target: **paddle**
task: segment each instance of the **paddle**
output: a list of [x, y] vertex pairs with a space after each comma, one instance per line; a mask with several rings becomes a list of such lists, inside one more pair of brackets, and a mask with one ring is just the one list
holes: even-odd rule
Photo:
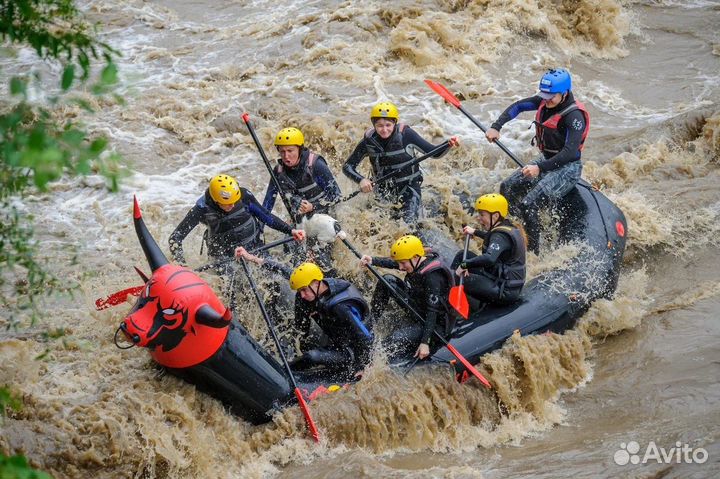
[[[467, 319], [469, 314], [469, 305], [464, 289], [463, 280], [464, 282], [464, 275], [461, 275], [459, 279], [459, 284], [452, 287], [449, 293], [449, 301], [451, 306], [465, 319]], [[466, 235], [465, 240], [462, 261], [465, 262], [467, 258], [467, 254], [471, 235]]]
[[284, 193], [280, 183], [277, 178], [261, 144], [250, 122], [250, 118], [248, 113], [244, 113], [242, 117], [259, 152], [270, 175], [272, 181], [276, 189], [278, 194], [281, 198], [285, 207], [293, 222], [296, 222], [296, 217], [292, 210], [288, 197]]
[[[267, 250], [272, 248], [276, 246], [282, 245], [290, 242], [294, 240], [293, 236], [288, 236], [264, 245], [251, 251], [251, 253], [255, 253]], [[201, 272], [216, 268], [235, 261], [235, 258], [228, 258], [214, 262], [210, 262], [193, 270], [197, 272]]]
[[282, 347], [271, 320], [267, 312], [263, 301], [260, 296], [253, 278], [244, 258], [240, 258], [241, 263], [262, 314], [270, 332], [292, 385], [299, 404], [304, 416], [309, 429], [315, 442], [319, 442], [319, 433], [310, 413], [308, 406], [304, 399], [295, 379], [284, 353]]
[[[414, 166], [434, 155], [443, 148], [447, 147], [450, 141], [446, 141], [430, 151], [406, 164], [403, 169]], [[374, 186], [379, 184], [389, 179], [399, 173], [400, 170], [395, 170], [371, 181]], [[363, 191], [358, 190], [338, 200], [332, 204], [337, 204], [349, 200], [353, 198]]]
[[[124, 303], [129, 295], [138, 296], [146, 285], [131, 287], [117, 292], [110, 295], [105, 298], [98, 298], [95, 302], [97, 312], [98, 311]], [[194, 271], [199, 272], [206, 271], [229, 263], [235, 261], [235, 257], [209, 263], [199, 267]], [[262, 246], [252, 251], [254, 253], [262, 251], [293, 241], [293, 236], [288, 236]]]
[[[461, 105], [460, 100], [445, 87], [439, 83], [426, 79], [425, 82], [431, 89], [437, 93], [447, 101], [457, 108], [469, 119], [485, 133], [487, 132], [486, 128], [477, 120]], [[493, 141], [498, 146], [521, 168], [525, 166], [505, 145], [498, 140]], [[577, 184], [587, 189], [592, 195], [595, 202], [600, 210], [600, 206], [595, 195], [596, 188], [580, 177]], [[604, 215], [600, 215], [608, 239], [608, 247], [611, 248], [611, 243], [605, 222]]]
[[[492, 387], [488, 380], [453, 346], [437, 331], [433, 330], [435, 336], [463, 365], [466, 369], [478, 379], [485, 387], [490, 388]], [[418, 322], [424, 324], [425, 320], [385, 278], [371, 265], [366, 266], [371, 272], [390, 292], [396, 299], [400, 303], [407, 309]], [[359, 260], [363, 256], [346, 240], [346, 233], [341, 230], [337, 224], [337, 236], [345, 245]]]
[[[445, 87], [439, 83], [426, 79], [425, 82], [430, 88], [441, 96], [449, 103], [457, 108], [469, 119], [485, 133], [487, 132], [486, 128], [471, 114], [462, 106], [460, 100]], [[505, 145], [498, 140], [493, 142], [498, 146], [513, 160], [518, 164], [521, 168], [525, 166]]]

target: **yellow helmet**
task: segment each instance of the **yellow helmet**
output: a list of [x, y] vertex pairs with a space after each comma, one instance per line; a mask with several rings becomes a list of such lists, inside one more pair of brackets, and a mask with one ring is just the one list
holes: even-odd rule
[[424, 247], [421, 240], [417, 237], [413, 235], [405, 235], [398, 239], [391, 247], [391, 258], [396, 261], [408, 260], [417, 255], [421, 257], [425, 255]]
[[240, 200], [242, 195], [238, 182], [234, 178], [227, 175], [222, 174], [216, 176], [211, 179], [209, 187], [210, 196], [217, 204], [226, 205], [234, 204]]
[[492, 193], [494, 194], [488, 194], [478, 197], [475, 203], [475, 211], [486, 211], [490, 213], [499, 213], [501, 217], [505, 218], [508, 214], [508, 202], [503, 195]]
[[317, 265], [313, 263], [306, 262], [299, 265], [292, 273], [289, 280], [290, 285], [292, 290], [297, 290], [309, 286], [312, 281], [315, 280], [321, 281], [324, 277], [323, 273]]
[[304, 144], [304, 136], [302, 132], [298, 129], [293, 127], [289, 127], [281, 130], [277, 133], [274, 144], [276, 146], [298, 146], [302, 147]]
[[372, 121], [377, 118], [382, 118], [393, 119], [397, 122], [399, 118], [399, 113], [397, 107], [393, 103], [389, 102], [380, 102], [372, 108], [370, 117]]

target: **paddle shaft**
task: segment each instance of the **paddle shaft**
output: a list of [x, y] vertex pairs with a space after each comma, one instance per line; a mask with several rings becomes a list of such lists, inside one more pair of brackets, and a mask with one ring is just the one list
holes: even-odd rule
[[[446, 140], [440, 145], [428, 152], [412, 161], [403, 167], [403, 169], [414, 166], [436, 154], [443, 148], [445, 148], [450, 143]], [[372, 181], [373, 185], [377, 185], [389, 179], [398, 174], [400, 170], [398, 169], [382, 176]], [[363, 191], [357, 190], [342, 198], [334, 203], [337, 204], [353, 198]]]
[[[264, 245], [255, 249], [250, 252], [252, 253], [256, 253], [267, 250], [280, 245], [288, 243], [294, 240], [293, 236], [288, 236]], [[230, 263], [236, 259], [234, 258], [228, 258], [219, 261], [208, 263], [195, 269], [196, 272], [201, 272]]]
[[[521, 168], [526, 165], [516, 157], [503, 143], [496, 139], [493, 143], [495, 144], [504, 152]], [[458, 108], [461, 112], [477, 126], [485, 133], [487, 133], [486, 128], [471, 114], [461, 105]]]
[[[465, 238], [462, 260], [463, 264], [467, 259], [467, 255], [469, 247], [471, 235], [467, 234]], [[464, 275], [461, 275], [459, 279], [459, 285], [457, 286], [462, 286], [464, 281]]]
[[308, 407], [303, 398], [281, 345], [273, 324], [267, 312], [263, 301], [259, 294], [256, 284], [244, 258], [240, 258], [241, 263], [264, 319], [267, 325], [288, 376], [294, 389], [295, 394], [299, 402], [307, 423], [315, 442], [319, 442], [319, 433], [310, 415]]
[[[425, 319], [416, 311], [394, 287], [371, 265], [366, 266], [371, 272], [390, 292], [413, 316], [416, 320], [422, 324], [426, 323]], [[433, 329], [433, 334], [463, 365], [469, 371], [481, 381], [487, 388], [491, 387], [489, 381], [471, 364], [462, 356], [460, 352], [455, 349], [440, 333]], [[341, 240], [359, 260], [362, 256], [346, 239], [340, 238]]]
[[288, 199], [284, 193], [280, 183], [276, 176], [267, 156], [250, 122], [249, 113], [243, 113], [242, 117], [260, 154], [270, 175], [272, 181], [277, 191], [277, 193], [280, 197], [292, 221], [295, 222], [295, 215], [293, 214], [291, 206]]
[[[98, 311], [124, 303], [128, 295], [137, 295], [141, 293], [145, 285], [141, 285], [122, 290], [112, 294], [105, 298], [98, 298], [95, 303], [96, 307]], [[196, 272], [202, 272], [230, 263], [236, 259], [233, 258], [223, 260], [206, 264], [195, 269]], [[291, 242], [294, 238], [289, 236], [267, 244], [252, 251], [254, 253], [266, 250], [276, 246]], [[231, 306], [231, 310], [235, 309]], [[234, 280], [234, 275], [232, 279]]]

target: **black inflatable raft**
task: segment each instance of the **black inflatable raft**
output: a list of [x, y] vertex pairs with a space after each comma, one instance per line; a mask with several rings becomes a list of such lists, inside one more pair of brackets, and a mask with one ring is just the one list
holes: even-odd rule
[[[456, 325], [450, 343], [472, 363], [477, 363], [482, 355], [500, 347], [516, 330], [524, 335], [549, 331], [560, 332], [570, 329], [596, 298], [611, 296], [616, 288], [626, 240], [626, 220], [620, 209], [601, 193], [583, 181], [566, 197], [558, 208], [561, 218], [558, 237], [561, 242], [578, 244], [579, 253], [561, 268], [546, 273], [528, 282], [519, 301], [512, 305], [499, 307], [489, 306]], [[215, 306], [216, 316], [212, 321], [196, 322], [187, 332], [187, 336], [199, 336], [199, 331], [207, 327], [227, 329], [227, 334], [211, 356], [189, 367], [166, 367], [169, 372], [189, 382], [228, 405], [235, 414], [257, 424], [269, 421], [271, 412], [294, 402], [293, 390], [280, 363], [251, 337], [244, 327], [235, 320], [223, 324], [218, 318], [225, 315], [221, 306]], [[148, 285], [148, 293], [136, 306], [120, 327], [126, 337], [140, 346], [152, 347], [137, 337], [141, 309], [149, 308], [155, 319], [145, 319], [148, 325], [154, 321], [151, 331], [164, 327], [177, 328], [166, 318], [158, 318], [163, 305], [153, 306], [147, 303], [155, 297]], [[330, 385], [346, 382], [345, 374], [331, 371], [314, 370], [294, 372], [298, 385], [310, 398]], [[153, 278], [174, 265], [167, 264], [153, 239], [145, 229], [137, 207], [136, 229], [154, 273], [147, 285], [158, 283]], [[443, 346], [422, 364], [448, 363], [456, 358]], [[165, 353], [156, 348], [150, 354], [162, 365]], [[397, 358], [396, 363], [401, 366], [411, 358]], [[462, 365], [456, 365], [458, 374], [462, 372]], [[198, 312], [211, 312], [206, 306]], [[190, 274], [189, 269], [181, 268], [185, 274]], [[216, 330], [211, 337], [219, 336]]]

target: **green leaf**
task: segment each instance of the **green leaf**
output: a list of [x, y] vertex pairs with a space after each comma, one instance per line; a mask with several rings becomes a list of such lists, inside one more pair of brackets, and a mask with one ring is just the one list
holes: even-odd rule
[[62, 133], [62, 140], [70, 146], [75, 147], [79, 147], [85, 138], [86, 133], [75, 128], [71, 128]]
[[3, 478], [26, 479], [52, 479], [50, 475], [42, 471], [31, 468], [25, 457], [21, 455], [13, 456], [5, 456], [4, 454], [0, 454], [0, 477]]
[[70, 101], [73, 103], [75, 103], [86, 111], [90, 113], [94, 113], [94, 110], [91, 104], [87, 101], [81, 98], [77, 98]]
[[117, 67], [114, 63], [110, 63], [102, 70], [101, 77], [101, 81], [102, 85], [107, 86], [117, 83]]
[[67, 91], [70, 87], [75, 77], [75, 68], [73, 64], [68, 64], [65, 68], [63, 72], [61, 84], [62, 90]]
[[10, 90], [12, 95], [21, 95], [26, 96], [26, 85], [22, 78], [17, 77], [13, 77], [10, 82]]
[[89, 149], [91, 152], [98, 153], [102, 152], [106, 147], [107, 145], [107, 139], [105, 138], [98, 138], [92, 142]]

